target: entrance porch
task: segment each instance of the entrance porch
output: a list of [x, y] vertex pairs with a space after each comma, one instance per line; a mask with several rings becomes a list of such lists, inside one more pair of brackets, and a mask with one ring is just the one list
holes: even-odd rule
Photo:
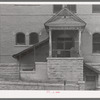
[[56, 27], [54, 25], [51, 29], [51, 27], [49, 27], [49, 57], [47, 59], [47, 71], [49, 82], [50, 80], [53, 81], [61, 81], [72, 82], [77, 83], [81, 81], [82, 83], [83, 81], [83, 57], [81, 55], [81, 31], [82, 31], [81, 29], [77, 27], [77, 30], [74, 26], [74, 28], [70, 27], [64, 27], [62, 26], [58, 27], [60, 26]]
[[48, 76], [49, 80], [57, 81], [62, 80], [60, 81], [73, 82], [78, 83], [79, 81], [83, 82], [83, 59], [81, 53], [81, 35], [85, 27], [86, 23], [74, 14], [67, 9], [65, 8], [58, 13], [50, 19], [45, 23], [45, 27], [48, 33], [49, 37], [49, 57], [47, 59], [47, 68]]
[[81, 49], [80, 45], [81, 47], [80, 43], [81, 45], [81, 32], [78, 30], [62, 30], [58, 29], [60, 30], [53, 30], [49, 33], [49, 37], [52, 37], [50, 38], [49, 39], [50, 44], [49, 42], [50, 47], [49, 45], [50, 48], [49, 51], [50, 49], [49, 53], [49, 57], [79, 57], [81, 56], [81, 52], [80, 47]]
[[[85, 27], [85, 22], [78, 17], [67, 9], [65, 8], [64, 8], [57, 14], [47, 21], [44, 25], [48, 35], [48, 40], [45, 41], [45, 40], [29, 48], [23, 52], [13, 56], [18, 57], [20, 58], [20, 54], [22, 58], [20, 59], [24, 59], [26, 54], [33, 52], [33, 57], [32, 62], [34, 62], [35, 70], [30, 71], [31, 72], [33, 72], [30, 75], [22, 71], [23, 69], [22, 67], [22, 70], [20, 72], [21, 79], [34, 81], [34, 80], [38, 81], [42, 81], [47, 82], [45, 81], [54, 82], [60, 82], [58, 81], [64, 82], [65, 85], [69, 83], [78, 84], [81, 90], [84, 86], [83, 75], [83, 58], [81, 54], [81, 35]], [[25, 57], [28, 58], [28, 55]], [[28, 66], [27, 68], [29, 68]], [[81, 87], [80, 85], [81, 83]], [[28, 72], [29, 73], [29, 70]]]

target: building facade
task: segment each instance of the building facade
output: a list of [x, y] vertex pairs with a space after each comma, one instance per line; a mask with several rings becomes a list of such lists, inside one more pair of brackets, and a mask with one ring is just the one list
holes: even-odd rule
[[16, 78], [27, 81], [34, 81], [53, 82], [57, 82], [62, 81], [66, 83], [84, 84], [86, 90], [91, 89], [99, 89], [100, 83], [100, 47], [100, 11], [100, 5], [44, 5], [22, 5], [12, 4], [10, 5], [0, 5], [0, 61], [1, 65], [0, 63], [1, 70], [0, 77], [3, 78], [8, 79], [12, 79], [12, 78], [16, 80]]

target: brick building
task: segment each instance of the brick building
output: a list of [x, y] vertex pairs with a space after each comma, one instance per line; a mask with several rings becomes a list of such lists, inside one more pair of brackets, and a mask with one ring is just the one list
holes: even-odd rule
[[83, 84], [85, 85], [85, 89], [99, 89], [100, 83], [100, 74], [99, 76], [100, 70], [100, 34], [100, 27], [99, 29], [100, 23], [100, 5], [22, 5], [12, 4], [10, 5], [0, 5], [0, 61], [0, 78], [9, 79], [20, 79], [26, 81], [33, 81], [52, 82], [56, 82], [63, 81], [67, 84], [68, 83]]

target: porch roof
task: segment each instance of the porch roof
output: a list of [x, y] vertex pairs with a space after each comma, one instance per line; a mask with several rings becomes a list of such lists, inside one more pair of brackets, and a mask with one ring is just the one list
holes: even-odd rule
[[76, 15], [67, 9], [68, 8], [63, 8], [62, 10], [52, 17], [44, 24], [46, 28], [48, 27], [52, 27], [57, 26], [55, 27], [59, 26], [58, 27], [60, 26], [61, 27], [65, 26], [63, 27], [67, 26], [65, 27], [69, 27], [73, 26], [71, 27], [76, 26], [74, 27], [78, 26], [76, 27], [85, 26], [86, 24], [86, 23]]
[[51, 22], [47, 24], [46, 25], [50, 27], [51, 26], [58, 26], [63, 27], [64, 26], [69, 27], [74, 26], [72, 27], [77, 26], [84, 26], [86, 24], [76, 21], [73, 19], [69, 17], [66, 18], [62, 18], [53, 22]]
[[12, 55], [12, 57], [17, 58], [21, 57], [27, 54], [32, 51], [34, 51], [34, 48], [38, 48], [38, 47], [43, 45], [48, 42], [49, 42], [49, 39], [48, 38], [44, 40], [38, 43], [37, 43], [34, 45], [18, 53]]
[[89, 68], [97, 73], [100, 73], [100, 63], [85, 63], [85, 66]]

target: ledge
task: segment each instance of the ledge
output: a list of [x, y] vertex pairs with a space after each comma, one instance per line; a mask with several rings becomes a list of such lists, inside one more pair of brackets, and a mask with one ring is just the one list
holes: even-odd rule
[[34, 86], [32, 85], [36, 86], [34, 85], [39, 86], [65, 86], [61, 83], [43, 83], [37, 82], [33, 82], [29, 81], [31, 82], [25, 81], [0, 81], [0, 86], [1, 84], [6, 85], [21, 85], [26, 86], [24, 85]]
[[28, 45], [14, 45], [14, 47], [31, 47]]
[[92, 53], [92, 56], [100, 56], [100, 53]]
[[48, 63], [46, 62], [35, 62], [36, 65], [46, 65]]
[[59, 58], [55, 57], [48, 57], [47, 60], [51, 60], [49, 59], [54, 60], [83, 60], [83, 57], [57, 57]]
[[79, 84], [85, 84], [85, 81], [78, 81]]
[[19, 66], [19, 64], [15, 63], [0, 63], [0, 66], [11, 66], [9, 65], [13, 66], [15, 65]]

